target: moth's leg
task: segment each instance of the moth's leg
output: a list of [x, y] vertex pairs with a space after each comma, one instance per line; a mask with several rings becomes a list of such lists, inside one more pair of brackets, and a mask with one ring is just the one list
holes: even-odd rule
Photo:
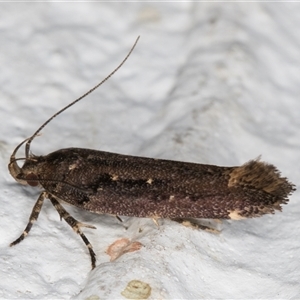
[[120, 223], [121, 221], [123, 228], [124, 226], [125, 230], [128, 230], [128, 226], [124, 225], [123, 220], [117, 215], [115, 215], [115, 216]]
[[171, 220], [179, 223], [187, 227], [191, 227], [192, 228], [204, 230], [209, 232], [219, 234], [220, 232], [220, 231], [216, 229], [199, 223], [193, 220], [181, 218], [179, 217], [177, 218], [171, 218]]
[[86, 245], [89, 251], [91, 259], [92, 269], [94, 269], [96, 265], [96, 256], [93, 250], [92, 246], [89, 241], [79, 228], [82, 227], [86, 227], [94, 229], [96, 229], [96, 227], [86, 224], [80, 222], [73, 218], [63, 207], [56, 199], [53, 195], [48, 195], [48, 197], [53, 205], [56, 209], [60, 216], [62, 218], [68, 223], [77, 234], [79, 234], [82, 239]]
[[21, 242], [28, 234], [32, 227], [33, 223], [37, 220], [43, 204], [44, 199], [47, 197], [47, 192], [42, 192], [36, 202], [32, 210], [31, 214], [29, 218], [29, 221], [26, 227], [20, 237], [10, 244], [10, 246], [13, 246]]
[[123, 221], [118, 215], [114, 216], [118, 219], [117, 220], [121, 222], [122, 224], [123, 222]]
[[155, 225], [159, 228], [158, 218], [155, 218], [153, 217], [151, 218]]

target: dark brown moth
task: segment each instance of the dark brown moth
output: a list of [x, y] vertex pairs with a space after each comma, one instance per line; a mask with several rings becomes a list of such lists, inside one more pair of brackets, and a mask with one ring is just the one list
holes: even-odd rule
[[[92, 89], [62, 109], [48, 120], [30, 137], [20, 143], [12, 153], [8, 167], [11, 174], [16, 181], [24, 185], [37, 186], [43, 190], [34, 206], [27, 225], [20, 237], [10, 245], [15, 245], [24, 239], [37, 219], [45, 198], [49, 199], [60, 215], [81, 237], [90, 252], [92, 268], [97, 264], [95, 254], [90, 243], [81, 230], [81, 227], [96, 228], [76, 220], [61, 206], [62, 201], [94, 213], [121, 216], [148, 217], [155, 219], [160, 218], [194, 218], [237, 219], [257, 217], [280, 210], [282, 204], [288, 203], [288, 196], [295, 190], [295, 186], [282, 176], [275, 166], [257, 160], [253, 160], [239, 167], [226, 167], [131, 156], [81, 148], [70, 148], [58, 150], [45, 156], [37, 156], [30, 153], [30, 145], [33, 140], [52, 119], [96, 89], [119, 69], [129, 57], [137, 42], [138, 38], [130, 51], [120, 65], [108, 76]], [[25, 143], [25, 158], [15, 158], [19, 148]], [[25, 160], [23, 166], [19, 167], [17, 160]]]

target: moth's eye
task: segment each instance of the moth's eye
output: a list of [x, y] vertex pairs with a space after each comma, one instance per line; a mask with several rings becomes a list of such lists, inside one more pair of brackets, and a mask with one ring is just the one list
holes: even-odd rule
[[28, 175], [27, 173], [25, 180], [27, 181], [28, 185], [33, 186], [37, 186], [39, 184], [37, 175], [33, 173], [29, 173]]

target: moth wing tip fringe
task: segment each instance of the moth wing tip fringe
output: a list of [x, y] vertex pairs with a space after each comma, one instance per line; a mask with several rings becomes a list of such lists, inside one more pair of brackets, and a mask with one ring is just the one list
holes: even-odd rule
[[256, 200], [257, 203], [249, 209], [247, 207], [244, 209], [238, 209], [230, 211], [228, 217], [235, 220], [252, 217], [257, 217], [265, 214], [272, 213], [272, 214], [277, 210], [282, 211], [281, 204], [287, 204], [288, 200], [288, 196], [292, 194], [296, 189], [295, 185], [288, 181], [287, 177], [282, 177], [280, 172], [274, 165], [263, 162], [258, 159], [249, 161], [241, 166], [233, 169], [229, 174], [229, 178], [228, 187], [242, 188], [244, 190], [248, 190], [256, 191], [257, 195]]

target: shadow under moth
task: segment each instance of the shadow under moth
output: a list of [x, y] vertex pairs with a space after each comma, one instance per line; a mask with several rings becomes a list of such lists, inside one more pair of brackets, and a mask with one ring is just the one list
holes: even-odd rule
[[[241, 166], [233, 167], [227, 167], [158, 159], [132, 156], [79, 148], [68, 148], [58, 150], [45, 156], [37, 156], [30, 153], [30, 145], [33, 140], [52, 119], [88, 95], [110, 78], [127, 60], [137, 43], [137, 39], [127, 56], [115, 70], [93, 88], [83, 95], [56, 113], [49, 119], [30, 137], [21, 142], [12, 153], [8, 167], [11, 175], [20, 184], [39, 187], [43, 190], [35, 203], [27, 225], [20, 237], [10, 244], [14, 246], [26, 237], [40, 212], [45, 198], [49, 199], [59, 214], [61, 218], [65, 220], [82, 239], [88, 248], [91, 259], [92, 268], [96, 267], [96, 256], [90, 243], [82, 231], [82, 227], [96, 228], [75, 220], [64, 208], [61, 203], [64, 202], [94, 213], [121, 216], [148, 217], [155, 220], [159, 218], [202, 218], [225, 219], [239, 219], [257, 217], [280, 210], [282, 204], [288, 203], [288, 196], [295, 190], [295, 186], [282, 176], [275, 166], [256, 160], [250, 161]], [[16, 158], [17, 151], [25, 143], [25, 158]], [[24, 160], [22, 168], [18, 164], [18, 160]]]

